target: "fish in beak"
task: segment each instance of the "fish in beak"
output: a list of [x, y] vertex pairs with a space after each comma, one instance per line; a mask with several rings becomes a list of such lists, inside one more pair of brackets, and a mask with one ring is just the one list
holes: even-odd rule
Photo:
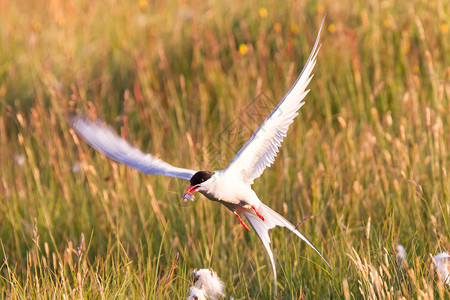
[[183, 200], [185, 202], [188, 200], [194, 201], [195, 197], [193, 194], [199, 187], [200, 189], [200, 185], [196, 185], [194, 186], [189, 186], [183, 195], [182, 201]]

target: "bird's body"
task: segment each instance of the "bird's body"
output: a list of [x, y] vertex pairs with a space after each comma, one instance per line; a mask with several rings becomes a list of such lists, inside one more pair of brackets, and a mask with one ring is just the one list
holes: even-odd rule
[[201, 193], [210, 200], [218, 202], [228, 207], [245, 208], [251, 208], [251, 205], [259, 208], [260, 202], [255, 192], [251, 188], [251, 187], [245, 184], [240, 180], [229, 175], [222, 171], [215, 171], [208, 183], [205, 187], [197, 191]]
[[257, 234], [269, 255], [276, 281], [276, 271], [272, 252], [270, 246], [269, 230], [277, 226], [288, 228], [311, 247], [326, 261], [317, 249], [289, 222], [280, 215], [261, 202], [251, 187], [255, 179], [259, 177], [265, 169], [273, 163], [278, 151], [290, 125], [298, 114], [298, 110], [304, 104], [303, 100], [308, 92], [306, 88], [312, 77], [312, 71], [315, 65], [319, 47], [319, 37], [323, 25], [323, 21], [312, 51], [304, 68], [294, 84], [286, 95], [264, 121], [249, 140], [235, 156], [230, 164], [226, 169], [215, 171], [198, 171], [175, 167], [136, 148], [120, 137], [109, 127], [98, 121], [91, 121], [84, 117], [73, 115], [68, 117], [69, 122], [73, 129], [94, 148], [115, 161], [123, 163], [140, 170], [146, 174], [157, 174], [185, 179], [190, 181], [190, 185], [183, 196], [183, 200], [194, 200], [193, 192], [199, 192], [209, 199], [221, 203], [236, 215], [243, 226], [249, 231], [248, 227], [238, 214], [243, 214]]

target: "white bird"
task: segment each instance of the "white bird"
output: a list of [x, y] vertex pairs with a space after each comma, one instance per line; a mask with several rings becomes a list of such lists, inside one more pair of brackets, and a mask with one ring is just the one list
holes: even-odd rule
[[190, 180], [190, 184], [183, 196], [183, 200], [194, 199], [193, 192], [199, 192], [211, 200], [221, 203], [234, 213], [245, 228], [249, 229], [238, 213], [242, 213], [253, 228], [263, 244], [269, 256], [273, 270], [275, 283], [277, 279], [276, 269], [272, 252], [270, 246], [269, 230], [277, 226], [288, 228], [317, 252], [324, 261], [330, 266], [319, 251], [292, 224], [283, 217], [261, 202], [251, 187], [255, 179], [259, 177], [267, 167], [273, 163], [290, 125], [298, 114], [298, 110], [304, 105], [303, 100], [309, 91], [307, 87], [313, 76], [312, 72], [315, 65], [320, 46], [319, 42], [324, 20], [323, 20], [311, 53], [302, 71], [294, 84], [280, 102], [236, 155], [226, 169], [215, 171], [198, 171], [175, 167], [163, 161], [132, 146], [126, 141], [117, 135], [111, 127], [105, 125], [100, 121], [91, 121], [84, 116], [70, 115], [67, 119], [72, 128], [91, 146], [111, 159], [139, 170], [146, 174], [157, 174]]
[[192, 273], [194, 277], [194, 286], [202, 290], [205, 296], [209, 299], [215, 300], [218, 297], [225, 297], [224, 288], [224, 284], [218, 276], [216, 272], [211, 269], [193, 269]]

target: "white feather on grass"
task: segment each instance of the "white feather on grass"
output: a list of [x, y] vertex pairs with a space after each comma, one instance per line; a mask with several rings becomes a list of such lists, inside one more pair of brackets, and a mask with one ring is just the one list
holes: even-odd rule
[[396, 247], [396, 257], [398, 265], [401, 268], [405, 267], [406, 260], [407, 256], [405, 249], [401, 244], [398, 244]]
[[442, 252], [433, 257], [436, 264], [435, 266], [436, 268], [439, 272], [441, 276], [443, 281], [446, 285], [450, 285], [450, 256], [448, 252]]
[[225, 297], [224, 290], [224, 284], [218, 276], [217, 273], [210, 269], [194, 269], [192, 273], [194, 277], [194, 286], [202, 291], [205, 296], [209, 299], [217, 299], [217, 297]]
[[207, 299], [202, 289], [198, 288], [194, 286], [191, 286], [189, 290], [190, 292], [190, 294], [187, 300], [205, 300]]

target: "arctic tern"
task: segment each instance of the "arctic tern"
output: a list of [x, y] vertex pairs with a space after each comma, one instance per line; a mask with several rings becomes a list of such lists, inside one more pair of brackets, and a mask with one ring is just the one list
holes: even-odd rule
[[330, 266], [320, 252], [289, 221], [261, 202], [251, 187], [255, 179], [259, 177], [267, 167], [272, 165], [290, 125], [298, 114], [298, 110], [304, 105], [303, 100], [309, 91], [307, 87], [313, 77], [312, 73], [320, 47], [319, 41], [324, 21], [323, 19], [315, 43], [308, 59], [302, 71], [289, 91], [235, 156], [227, 168], [219, 171], [198, 171], [176, 167], [161, 160], [134, 147], [115, 133], [112, 128], [104, 124], [99, 120], [92, 121], [85, 116], [72, 113], [67, 118], [69, 123], [76, 133], [80, 136], [92, 147], [114, 161], [122, 163], [139, 170], [146, 174], [157, 174], [189, 180], [190, 184], [183, 196], [184, 201], [194, 199], [193, 192], [199, 192], [211, 200], [222, 204], [236, 215], [242, 225], [248, 230], [250, 229], [241, 218], [239, 212], [243, 214], [262, 242], [269, 256], [273, 270], [275, 283], [277, 276], [273, 254], [270, 247], [269, 231], [277, 226], [288, 228], [319, 254], [322, 259]]

